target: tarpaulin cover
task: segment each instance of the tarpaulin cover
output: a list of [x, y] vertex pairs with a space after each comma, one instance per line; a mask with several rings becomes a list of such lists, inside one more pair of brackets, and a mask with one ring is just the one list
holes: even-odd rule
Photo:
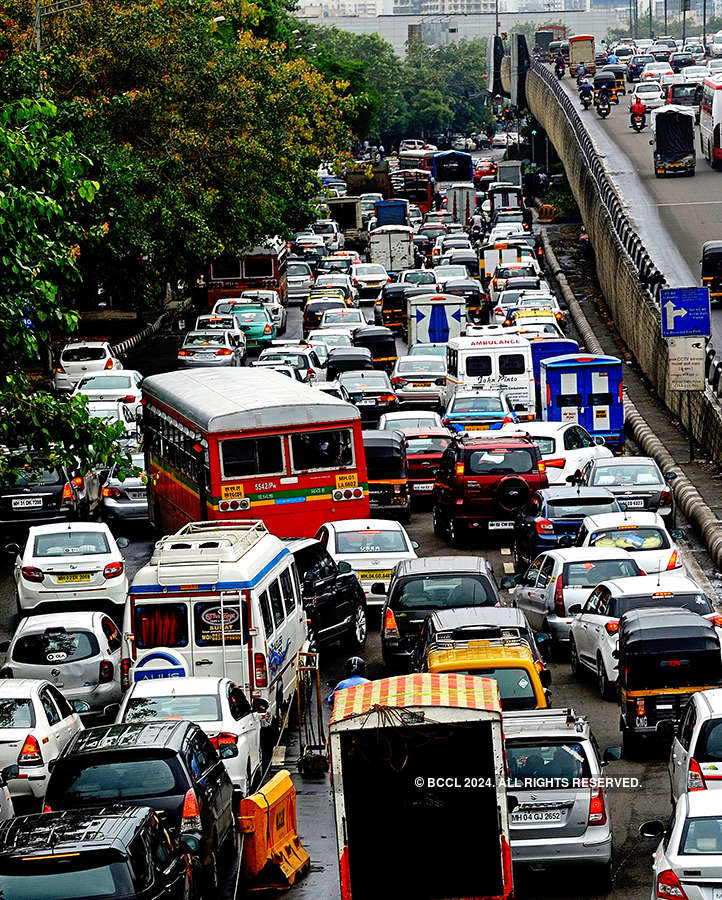
[[664, 162], [676, 162], [694, 154], [694, 112], [688, 108], [668, 106], [654, 111], [652, 115], [652, 126], [655, 136], [655, 151]]

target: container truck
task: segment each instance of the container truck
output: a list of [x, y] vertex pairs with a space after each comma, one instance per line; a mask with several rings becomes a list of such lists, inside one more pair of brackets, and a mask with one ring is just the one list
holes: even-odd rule
[[408, 318], [407, 334], [409, 348], [418, 343], [444, 343], [451, 339], [464, 335], [466, 328], [466, 302], [464, 297], [446, 294], [423, 293], [409, 296], [407, 304]]
[[330, 218], [337, 222], [344, 235], [344, 247], [359, 248], [362, 244], [362, 219], [361, 200], [357, 197], [346, 196], [338, 198], [331, 198], [325, 201], [329, 211]]
[[668, 105], [652, 110], [651, 122], [654, 169], [656, 178], [668, 174], [681, 174], [693, 176], [696, 168], [695, 135], [695, 114], [692, 108], [680, 106]]
[[414, 255], [413, 232], [410, 227], [402, 225], [389, 225], [376, 228], [369, 233], [368, 246], [370, 261], [383, 266], [390, 275], [414, 267]]
[[515, 160], [508, 160], [498, 162], [498, 167], [496, 181], [520, 187], [522, 186], [522, 165], [521, 161]]

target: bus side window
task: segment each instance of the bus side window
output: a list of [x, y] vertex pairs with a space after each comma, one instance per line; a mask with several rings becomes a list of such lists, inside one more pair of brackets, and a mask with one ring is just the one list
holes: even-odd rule
[[290, 616], [295, 611], [296, 603], [296, 596], [293, 589], [293, 582], [290, 570], [286, 569], [280, 574], [280, 583], [285, 605], [286, 614]]
[[274, 622], [276, 627], [279, 627], [284, 620], [285, 616], [281, 594], [279, 585], [277, 579], [270, 583], [268, 591], [270, 598]]
[[259, 604], [263, 619], [265, 632], [267, 637], [271, 636], [274, 630], [269, 604], [267, 592], [263, 591], [259, 596]]

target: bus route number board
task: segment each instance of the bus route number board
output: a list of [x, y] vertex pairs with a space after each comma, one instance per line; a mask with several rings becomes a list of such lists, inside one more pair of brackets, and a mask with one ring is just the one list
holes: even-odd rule
[[221, 492], [221, 497], [223, 500], [244, 499], [244, 488], [243, 484], [228, 484], [226, 485], [222, 485]]
[[357, 473], [345, 473], [336, 475], [336, 488], [340, 489], [347, 488], [354, 488], [358, 486], [358, 478]]

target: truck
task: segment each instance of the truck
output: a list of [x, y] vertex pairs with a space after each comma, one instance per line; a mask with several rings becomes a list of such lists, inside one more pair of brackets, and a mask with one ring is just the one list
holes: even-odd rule
[[694, 139], [695, 131], [695, 113], [692, 108], [675, 105], [667, 105], [651, 111], [651, 123], [654, 171], [657, 178], [667, 174], [675, 174], [694, 175], [696, 167], [696, 156]]
[[569, 39], [569, 69], [572, 77], [576, 77], [578, 65], [583, 62], [588, 72], [592, 74], [596, 73], [595, 52], [595, 40], [593, 36], [589, 35], [572, 35]]
[[550, 61], [549, 46], [553, 41], [563, 41], [566, 37], [566, 27], [562, 25], [546, 25], [540, 27], [535, 33], [535, 47], [539, 50], [542, 61]]
[[[513, 894], [508, 807], [516, 802], [507, 796], [505, 780], [505, 752], [497, 685], [490, 679], [465, 675], [420, 673], [381, 679], [336, 691], [329, 732], [334, 807], [339, 860], [341, 895], [346, 900], [377, 900], [378, 896], [444, 900], [460, 898], [511, 898]], [[379, 859], [383, 862], [383, 889], [379, 890]]]
[[376, 227], [391, 225], [408, 225], [408, 200], [402, 199], [393, 200], [378, 201], [374, 204], [374, 208], [376, 219]]
[[464, 297], [447, 294], [424, 293], [409, 296], [407, 303], [408, 324], [407, 328], [408, 344], [409, 348], [418, 343], [444, 343], [451, 339], [464, 335], [466, 330], [466, 302]]
[[517, 160], [507, 160], [498, 162], [498, 168], [496, 181], [514, 185], [520, 187], [522, 186], [522, 162]]
[[393, 274], [414, 267], [414, 254], [413, 231], [410, 227], [403, 225], [387, 225], [376, 228], [369, 232], [368, 243], [368, 251], [371, 262], [383, 266], [389, 274]]
[[447, 191], [447, 210], [452, 213], [456, 222], [466, 225], [470, 218], [474, 214], [476, 207], [476, 190], [473, 183], [454, 183]]
[[344, 246], [351, 248], [361, 248], [365, 243], [362, 236], [362, 219], [361, 200], [357, 197], [346, 196], [337, 198], [330, 198], [326, 201], [329, 211], [330, 218], [337, 222], [344, 235]]
[[381, 193], [384, 197], [388, 197], [389, 187], [389, 171], [388, 162], [384, 162], [374, 165], [370, 163], [357, 163], [347, 170], [346, 174], [347, 194], [353, 196], [359, 196], [365, 193]]

